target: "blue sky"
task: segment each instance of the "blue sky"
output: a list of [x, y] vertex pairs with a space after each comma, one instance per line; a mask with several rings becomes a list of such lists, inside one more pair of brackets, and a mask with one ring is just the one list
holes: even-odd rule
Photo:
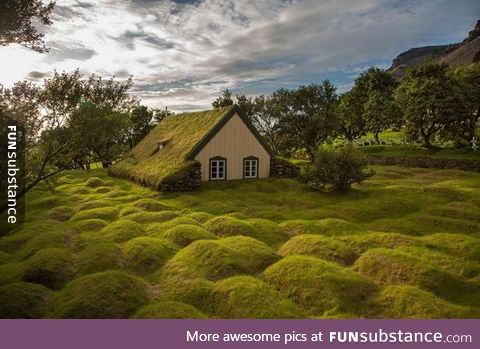
[[85, 74], [95, 73], [107, 77], [114, 75], [121, 80], [133, 75], [135, 86], [133, 93], [149, 106], [168, 107], [174, 111], [206, 109], [222, 89], [229, 88], [234, 92], [255, 95], [271, 92], [280, 87], [292, 88], [299, 85], [331, 79], [341, 92], [348, 90], [356, 76], [363, 70], [373, 65], [386, 69], [396, 55], [412, 47], [458, 42], [462, 40], [480, 17], [480, 0], [408, 0], [404, 1], [386, 0], [185, 0], [57, 0], [53, 16], [54, 24], [45, 31], [46, 43], [52, 49], [46, 54], [40, 54], [16, 45], [0, 48], [0, 82], [8, 86], [23, 78], [40, 82], [54, 71], [71, 71], [78, 68]]

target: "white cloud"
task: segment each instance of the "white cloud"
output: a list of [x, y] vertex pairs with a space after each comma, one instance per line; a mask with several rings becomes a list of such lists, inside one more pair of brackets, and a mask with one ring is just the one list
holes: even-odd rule
[[318, 81], [326, 76], [337, 81], [340, 89], [345, 90], [361, 69], [371, 64], [385, 65], [398, 53], [413, 46], [437, 43], [444, 43], [464, 37], [480, 13], [480, 4], [473, 0], [390, 1], [374, 0], [297, 0], [192, 1], [112, 0], [58, 0], [53, 26], [46, 31], [47, 42], [52, 48], [50, 53], [42, 55], [17, 46], [0, 48], [1, 65], [0, 72], [2, 83], [7, 85], [24, 78], [34, 79], [50, 73], [55, 69], [71, 71], [78, 67], [85, 72], [125, 77], [132, 73], [136, 85], [135, 92], [149, 105], [167, 105], [173, 109], [194, 109], [207, 107], [223, 88], [229, 88], [248, 93], [271, 90], [288, 81], [289, 86]]

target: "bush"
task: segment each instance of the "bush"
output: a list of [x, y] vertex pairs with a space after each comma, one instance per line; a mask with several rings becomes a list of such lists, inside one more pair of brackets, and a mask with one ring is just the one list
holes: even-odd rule
[[141, 319], [202, 319], [207, 317], [194, 307], [191, 305], [175, 301], [161, 301], [155, 303], [149, 304], [140, 309], [134, 316], [134, 318]]
[[214, 286], [216, 314], [221, 318], [231, 318], [240, 319], [244, 318], [255, 319], [270, 319], [277, 318], [281, 319], [294, 318], [303, 318], [302, 313], [292, 301], [286, 298], [263, 282], [251, 276], [236, 276], [217, 282]]
[[0, 319], [35, 319], [42, 318], [47, 312], [51, 303], [52, 297], [52, 291], [43, 286], [37, 284], [24, 282], [19, 282], [1, 286], [0, 287]]
[[267, 268], [263, 274], [266, 282], [292, 300], [309, 315], [316, 316], [330, 316], [334, 313], [350, 312], [355, 314], [362, 315], [368, 301], [376, 290], [375, 285], [359, 275], [332, 263], [308, 256], [288, 256]]
[[23, 281], [38, 283], [53, 289], [60, 289], [74, 276], [77, 271], [73, 255], [68, 250], [59, 248], [49, 248], [38, 251], [36, 254], [26, 261], [26, 267], [22, 276]]
[[337, 150], [329, 147], [322, 147], [316, 152], [315, 159], [312, 165], [305, 170], [304, 179], [316, 188], [324, 189], [329, 186], [338, 191], [346, 191], [350, 189], [352, 184], [357, 183], [361, 183], [365, 180], [373, 175], [373, 172], [365, 172], [364, 170], [367, 165], [367, 158], [361, 151], [354, 146], [349, 144]]
[[147, 290], [147, 285], [140, 279], [118, 271], [107, 271], [88, 275], [78, 278], [66, 285], [64, 289], [60, 291], [54, 302], [52, 317], [57, 318], [94, 319], [95, 318], [128, 318], [149, 301]]
[[112, 243], [102, 243], [96, 244], [87, 247], [78, 253], [78, 269], [80, 275], [84, 275], [114, 269], [122, 269], [124, 266], [124, 261], [121, 249], [116, 245]]

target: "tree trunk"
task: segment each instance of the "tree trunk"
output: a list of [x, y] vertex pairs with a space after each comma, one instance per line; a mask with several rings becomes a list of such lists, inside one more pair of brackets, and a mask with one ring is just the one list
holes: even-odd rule
[[377, 131], [375, 132], [374, 133], [374, 138], [377, 145], [380, 144], [379, 136], [379, 132]]

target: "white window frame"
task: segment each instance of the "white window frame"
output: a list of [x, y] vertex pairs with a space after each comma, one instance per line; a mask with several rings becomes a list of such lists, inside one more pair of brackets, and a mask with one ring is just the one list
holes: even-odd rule
[[258, 158], [252, 158], [245, 158], [244, 161], [244, 170], [243, 168], [244, 174], [244, 178], [247, 179], [251, 179], [258, 178], [258, 165], [259, 163]]
[[[225, 180], [226, 178], [226, 159], [222, 158], [212, 158], [214, 159], [210, 159], [209, 170], [209, 176], [210, 180], [214, 181], [217, 180]], [[222, 172], [218, 170], [223, 167], [222, 176], [220, 176], [220, 172]]]

